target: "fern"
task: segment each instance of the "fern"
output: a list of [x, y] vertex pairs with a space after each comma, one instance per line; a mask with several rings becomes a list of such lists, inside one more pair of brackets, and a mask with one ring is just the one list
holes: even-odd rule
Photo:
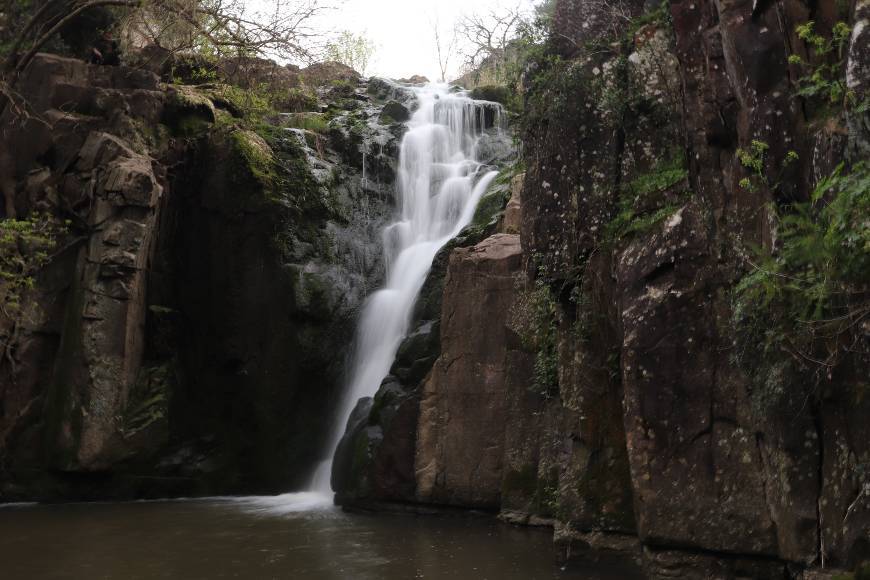
[[773, 252], [756, 249], [750, 263], [752, 268], [735, 287], [734, 318], [739, 327], [754, 326], [764, 329], [765, 349], [785, 350], [807, 361], [812, 361], [830, 369], [852, 354], [868, 356], [862, 326], [870, 316], [870, 164], [862, 161], [846, 173], [843, 164], [816, 186], [809, 202], [794, 204], [775, 214], [779, 240]]

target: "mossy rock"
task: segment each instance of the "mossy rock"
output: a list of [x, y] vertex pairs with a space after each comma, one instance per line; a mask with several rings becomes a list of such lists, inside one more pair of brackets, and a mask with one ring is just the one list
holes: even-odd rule
[[380, 119], [381, 123], [387, 125], [395, 123], [403, 123], [409, 120], [411, 115], [409, 109], [397, 101], [393, 100], [385, 104], [380, 114]]
[[424, 322], [404, 339], [399, 348], [393, 365], [390, 372], [401, 380], [405, 385], [414, 386], [420, 384], [431, 369], [440, 352], [440, 320]]
[[232, 150], [236, 158], [241, 161], [240, 169], [246, 172], [267, 190], [273, 190], [277, 179], [274, 154], [268, 143], [259, 135], [253, 131], [241, 129], [237, 129], [230, 134]]
[[214, 105], [210, 98], [192, 87], [184, 86], [175, 86], [170, 91], [170, 96], [164, 114], [164, 123], [172, 129], [174, 135], [184, 137], [195, 137], [204, 134], [215, 123], [217, 116]]
[[481, 227], [496, 223], [510, 200], [511, 194], [511, 190], [509, 182], [500, 182], [496, 181], [481, 198], [476, 209], [471, 225], [477, 227]]
[[510, 102], [513, 92], [507, 86], [488, 85], [483, 85], [475, 88], [471, 90], [470, 95], [471, 99], [496, 102], [506, 106]]

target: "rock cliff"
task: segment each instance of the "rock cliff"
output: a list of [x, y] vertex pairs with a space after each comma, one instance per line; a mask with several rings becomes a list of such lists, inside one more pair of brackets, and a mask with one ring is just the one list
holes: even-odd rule
[[[652, 578], [835, 578], [870, 561], [870, 414], [866, 261], [856, 260], [852, 293], [837, 304], [863, 299], [864, 310], [827, 310], [817, 293], [797, 315], [776, 301], [807, 291], [804, 278], [769, 269], [794, 234], [800, 207], [816, 218], [831, 206], [844, 171], [863, 171], [864, 200], [870, 136], [867, 101], [870, 1], [556, 0], [548, 42], [529, 61], [520, 84], [523, 165], [505, 169], [481, 202], [473, 223], [438, 254], [413, 314], [412, 329], [375, 397], [359, 401], [337, 450], [331, 478], [338, 502], [349, 508], [419, 511], [467, 509], [491, 512], [511, 523], [551, 526], [562, 559], [595, 557], [595, 548], [628, 554]], [[204, 493], [277, 492], [299, 487], [322, 450], [358, 305], [379, 279], [379, 232], [389, 214], [397, 141], [414, 103], [400, 86], [326, 65], [304, 71], [240, 62], [279, 77], [287, 109], [260, 124], [245, 122], [244, 107], [218, 86], [167, 84], [151, 72], [40, 55], [19, 84], [33, 111], [4, 111], [0, 165], [6, 217], [39, 215], [42, 238], [56, 240], [32, 284], [4, 282], [9, 301], [0, 318], [0, 499], [131, 497]], [[840, 227], [827, 230], [825, 251], [867, 255]], [[769, 285], [751, 313], [745, 297], [760, 273], [792, 281], [787, 288]], [[311, 96], [294, 93], [300, 82], [337, 76]], [[815, 331], [809, 339], [783, 328], [788, 323]], [[813, 275], [833, 261], [822, 259], [803, 272]], [[827, 279], [810, 291], [831, 294]]]
[[[219, 84], [170, 86], [154, 74], [138, 68], [94, 66], [72, 59], [40, 54], [18, 85], [30, 108], [25, 114], [8, 108], [1, 120], [4, 159], [12, 161], [3, 179], [8, 217], [44, 215], [54, 241], [51, 258], [16, 299], [21, 305], [3, 312], [4, 357], [0, 369], [0, 497], [7, 499], [107, 498], [221, 493], [280, 492], [303, 486], [321, 451], [340, 383], [357, 307], [380, 278], [379, 229], [392, 210], [390, 190], [395, 143], [403, 128], [394, 120], [380, 120], [382, 85], [360, 83], [359, 76], [326, 81], [302, 113], [290, 112], [257, 122], [245, 109], [244, 92]], [[298, 127], [317, 115], [316, 131]], [[409, 99], [397, 87], [393, 99]]]
[[[553, 525], [562, 557], [582, 557], [589, 546], [629, 551], [653, 578], [834, 577], [830, 569], [853, 570], [870, 557], [870, 500], [866, 468], [870, 455], [866, 430], [867, 398], [862, 395], [868, 371], [866, 326], [858, 332], [851, 361], [827, 372], [788, 347], [769, 348], [773, 327], [761, 338], [734, 315], [741, 282], [752, 269], [752, 248], [779, 245], [776, 212], [809, 199], [817, 183], [844, 162], [851, 167], [866, 159], [867, 109], [854, 105], [866, 96], [867, 3], [752, 2], [748, 0], [603, 3], [592, 0], [562, 0], [556, 3], [549, 57], [532, 63], [524, 78], [524, 176], [498, 227], [520, 236], [501, 234], [454, 243], [436, 264], [429, 283], [442, 301], [423, 299], [437, 311], [420, 316], [437, 335], [416, 359], [428, 361], [413, 377], [387, 379], [369, 411], [362, 407], [356, 424], [403, 417], [367, 440], [351, 423], [348, 438], [355, 437], [354, 478], [335, 479], [339, 501], [349, 506], [424, 509], [428, 506], [454, 506], [497, 511], [509, 522]], [[826, 42], [839, 30], [849, 30], [839, 50], [852, 100], [830, 107], [800, 91], [808, 64], [824, 58], [807, 46]], [[402, 352], [419, 352], [423, 343], [416, 333], [405, 344], [392, 374], [411, 365]], [[800, 27], [812, 19], [817, 41]], [[377, 484], [401, 479], [401, 487]]]

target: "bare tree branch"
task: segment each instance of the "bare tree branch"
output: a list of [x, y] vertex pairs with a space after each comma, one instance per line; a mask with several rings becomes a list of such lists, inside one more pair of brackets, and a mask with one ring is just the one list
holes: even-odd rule
[[516, 7], [463, 16], [458, 23], [456, 32], [461, 42], [460, 53], [464, 60], [463, 66], [466, 71], [471, 72], [485, 66], [492, 69], [498, 79], [504, 80], [510, 43], [517, 37], [519, 28], [524, 19], [524, 13], [520, 8]]

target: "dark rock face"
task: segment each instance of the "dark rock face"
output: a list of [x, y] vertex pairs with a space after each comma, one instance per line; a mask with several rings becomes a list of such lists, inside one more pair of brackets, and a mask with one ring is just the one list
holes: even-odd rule
[[[368, 183], [317, 135], [276, 127], [266, 137], [216, 121], [230, 116], [215, 107], [208, 94], [188, 86], [162, 87], [154, 74], [123, 67], [96, 67], [74, 60], [41, 54], [18, 86], [41, 118], [18, 123], [9, 110], [0, 122], [3, 133], [4, 194], [8, 213], [26, 216], [36, 209], [70, 220], [69, 232], [59, 240], [60, 253], [39, 276], [35, 289], [23, 297], [27, 318], [3, 319], [0, 332], [16, 340], [0, 367], [0, 499], [108, 498], [213, 493], [270, 493], [302, 486], [323, 445], [357, 307], [379, 276], [378, 231], [391, 206], [381, 189]], [[251, 62], [229, 64], [260, 67], [265, 61]], [[373, 130], [395, 137], [373, 121]]]
[[389, 101], [384, 106], [381, 114], [396, 122], [403, 123], [407, 121], [410, 117], [410, 113], [406, 107], [397, 101]]
[[[854, 568], [869, 556], [870, 507], [865, 466], [870, 455], [866, 425], [867, 399], [854, 395], [869, 370], [860, 362], [832, 374], [822, 389], [813, 385], [813, 367], [773, 356], [761, 381], [740, 362], [730, 296], [746, 268], [742, 248], [776, 239], [766, 204], [807, 199], [816, 182], [844, 159], [866, 158], [867, 113], [853, 108], [833, 113], [794, 96], [793, 80], [803, 74], [787, 62], [788, 54], [806, 50], [794, 29], [810, 19], [826, 35], [837, 20], [847, 20], [854, 29], [844, 51], [847, 85], [866, 95], [867, 1], [839, 3], [671, 1], [660, 11], [661, 2], [558, 1], [551, 49], [563, 59], [547, 71], [526, 101], [525, 172], [520, 210], [513, 202], [500, 227], [519, 229], [523, 259], [487, 263], [487, 267], [524, 270], [535, 285], [514, 291], [516, 312], [525, 292], [545, 291], [555, 311], [549, 322], [556, 346], [547, 353], [504, 333], [507, 287], [477, 295], [494, 280], [478, 271], [474, 248], [454, 249], [445, 275], [426, 282], [430, 290], [442, 287], [439, 358], [415, 391], [420, 402], [415, 454], [416, 502], [500, 510], [506, 521], [553, 525], [563, 557], [592, 546], [632, 550], [653, 578], [738, 578], [829, 577], [813, 567]], [[750, 189], [739, 182], [748, 175], [736, 152], [756, 141], [766, 144], [763, 184]], [[558, 386], [544, 393], [535, 385], [543, 363], [555, 366]], [[615, 43], [612, 31], [624, 34], [626, 16], [642, 23]], [[419, 308], [432, 321], [431, 301], [425, 293]], [[505, 355], [510, 365], [492, 365]], [[464, 309], [471, 296], [477, 309]]]
[[[146, 325], [148, 273], [157, 241], [157, 228], [168, 187], [165, 171], [149, 154], [140, 126], [158, 126], [166, 98], [153, 75], [119, 67], [92, 67], [74, 60], [42, 55], [33, 61], [19, 87], [41, 117], [18, 123], [9, 109], [1, 120], [5, 153], [12, 159], [6, 209], [25, 216], [34, 209], [49, 213], [63, 207], [75, 234], [63, 239], [57, 259], [39, 276], [37, 288], [23, 297], [25, 315], [17, 319], [4, 316], [2, 326], [7, 348], [0, 380], [0, 452], [4, 466], [1, 481], [39, 479], [32, 471], [49, 469], [77, 474], [84, 480], [95, 478], [109, 466], [128, 459], [137, 448], [148, 452], [165, 441], [166, 432], [159, 423], [134, 418], [146, 341], [142, 328]], [[39, 497], [46, 492], [36, 487], [27, 489], [3, 485], [0, 495]], [[162, 146], [155, 154], [172, 156], [171, 148]]]
[[[823, 30], [838, 16], [820, 10], [810, 14], [802, 4], [671, 2], [672, 41], [651, 26], [639, 30], [631, 41], [623, 82], [643, 100], [627, 100], [620, 120], [596, 96], [596, 80], [619, 61], [575, 59], [581, 94], [557, 113], [558, 122], [533, 128], [527, 138], [528, 171], [523, 196], [523, 244], [529, 256], [541, 256], [537, 265], [556, 289], [579, 284], [579, 296], [589, 295], [593, 309], [562, 300], [559, 310], [569, 320], [602, 313], [593, 336], [617, 358], [619, 374], [608, 381], [600, 376], [593, 382], [623, 408], [625, 451], [620, 450], [619, 437], [607, 436], [618, 454], [626, 453], [631, 470], [623, 472], [633, 499], [638, 534], [647, 549], [648, 572], [655, 577], [782, 577], [784, 564], [756, 560], [770, 558], [802, 565], [826, 563], [850, 568], [862, 559], [868, 523], [856, 508], [843, 526], [842, 485], [853, 500], [861, 495], [862, 477], [852, 470], [850, 484], [842, 478], [849, 462], [840, 451], [829, 457], [827, 450], [837, 446], [858, 458], [870, 452], [858, 439], [842, 437], [852, 427], [841, 406], [853, 387], [847, 377], [819, 401], [800, 372], [783, 373], [760, 386], [734, 361], [729, 294], [740, 274], [739, 242], [761, 243], [770, 233], [767, 217], [756, 209], [774, 196], [768, 189], [751, 191], [737, 183], [745, 174], [735, 152], [755, 140], [767, 143], [770, 167], [782, 167], [789, 149], [805, 160], [788, 170], [778, 194], [805, 200], [816, 176], [828, 175], [847, 142], [834, 134], [841, 118], [820, 127], [812, 124], [792, 93], [786, 56], [794, 49], [794, 27], [814, 17]], [[648, 208], [667, 208], [655, 225], [613, 243], [600, 234], [621, 210], [615, 200], [658, 171], [675, 152], [687, 160], [687, 182], [678, 177], [664, 189], [646, 192]], [[570, 347], [571, 358], [560, 356], [560, 399], [570, 408], [574, 381], [582, 378], [595, 348], [588, 343]], [[563, 491], [562, 506], [584, 529], [620, 530], [614, 520], [586, 521]], [[600, 430], [611, 421], [600, 409], [582, 414]], [[565, 1], [560, 9], [578, 17], [593, 3]], [[601, 21], [578, 29], [579, 36], [594, 34]], [[601, 480], [583, 492], [599, 498]], [[666, 547], [692, 548], [697, 555], [687, 556]], [[614, 309], [594, 300], [598, 294], [611, 298]], [[568, 470], [562, 473], [563, 483], [578, 478]], [[712, 553], [736, 555], [729, 564]], [[661, 64], [652, 75], [646, 62]]]

